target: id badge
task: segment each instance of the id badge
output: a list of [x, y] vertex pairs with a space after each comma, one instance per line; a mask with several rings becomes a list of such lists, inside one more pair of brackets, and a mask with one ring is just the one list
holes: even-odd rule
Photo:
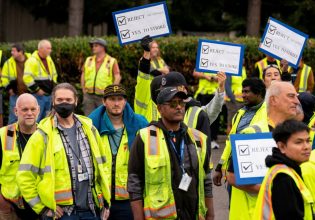
[[88, 174], [86, 171], [85, 173], [79, 174], [78, 175], [78, 181], [81, 182], [85, 180], [88, 180]]
[[184, 173], [182, 177], [181, 181], [179, 185], [179, 189], [183, 190], [184, 191], [188, 191], [188, 189], [192, 180], [192, 176], [191, 178], [187, 173]]
[[82, 173], [83, 172], [82, 165], [78, 164], [77, 167], [77, 169], [78, 173]]

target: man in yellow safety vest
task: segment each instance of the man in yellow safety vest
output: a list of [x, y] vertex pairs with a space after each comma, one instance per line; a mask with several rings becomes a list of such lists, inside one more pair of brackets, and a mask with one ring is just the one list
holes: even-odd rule
[[14, 110], [18, 120], [17, 122], [4, 127], [0, 129], [0, 182], [1, 186], [0, 199], [0, 220], [8, 220], [25, 219], [25, 220], [38, 218], [38, 216], [23, 198], [17, 184], [16, 177], [15, 178], [20, 162], [21, 156], [23, 155], [25, 147], [30, 137], [36, 130], [36, 122], [39, 112], [39, 105], [33, 95], [26, 93], [18, 96]]
[[146, 127], [148, 123], [142, 115], [135, 114], [126, 99], [126, 91], [124, 87], [120, 85], [110, 85], [105, 88], [104, 92], [103, 105], [94, 110], [89, 116], [92, 120], [94, 125], [99, 131], [103, 143], [102, 145], [105, 149], [107, 162], [105, 168], [105, 172], [106, 178], [110, 181], [111, 191], [111, 196], [110, 219], [115, 220], [123, 219], [128, 220], [128, 219], [132, 220], [132, 213], [130, 205], [129, 196], [127, 190], [128, 168], [129, 155], [132, 143], [138, 131], [142, 128]]
[[100, 216], [102, 220], [107, 219], [109, 212], [108, 206], [110, 203], [110, 198], [109, 185], [104, 172], [106, 160], [105, 154], [98, 131], [92, 124], [92, 121], [86, 117], [74, 114], [74, 110], [77, 105], [78, 98], [76, 89], [68, 83], [61, 83], [56, 86], [52, 92], [52, 100], [55, 113], [41, 121], [38, 128], [29, 140], [24, 150], [16, 177], [18, 185], [24, 198], [36, 213], [41, 215], [42, 218], [54, 218], [59, 219], [68, 218], [97, 220]]
[[187, 220], [200, 219], [212, 219], [207, 211], [209, 207], [209, 201], [211, 190], [210, 157], [206, 144], [206, 136], [202, 133], [194, 129], [189, 128], [182, 122], [184, 118], [186, 93], [179, 87], [167, 87], [162, 89], [157, 98], [158, 109], [161, 115], [161, 119], [157, 122], [152, 122], [147, 128], [141, 129], [134, 142], [130, 154], [128, 176], [128, 187], [134, 219], [183, 219]]
[[98, 38], [89, 42], [92, 49], [93, 55], [88, 57], [85, 61], [84, 65], [82, 69], [81, 80], [81, 86], [83, 93], [83, 110], [85, 115], [87, 116], [96, 108], [102, 104], [103, 94], [105, 87], [112, 84], [119, 84], [121, 80], [120, 72], [117, 60], [109, 55], [108, 56], [107, 49], [107, 43], [104, 39]]

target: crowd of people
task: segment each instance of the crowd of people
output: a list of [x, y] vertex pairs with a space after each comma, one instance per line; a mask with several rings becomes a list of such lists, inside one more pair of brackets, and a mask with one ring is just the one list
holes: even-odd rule
[[[65, 220], [92, 219], [126, 220], [131, 219], [179, 219], [183, 220], [204, 219], [208, 220], [219, 219], [214, 210], [213, 183], [217, 188], [226, 184], [229, 197], [229, 220], [284, 219], [314, 219], [313, 205], [315, 198], [315, 155], [314, 151], [315, 99], [313, 95], [314, 79], [312, 68], [301, 60], [297, 69], [291, 68], [286, 60], [277, 60], [269, 56], [257, 62], [253, 74], [248, 74], [244, 66], [240, 76], [227, 75], [223, 72], [209, 73], [193, 71], [192, 75], [199, 80], [198, 91], [191, 95], [185, 77], [168, 66], [161, 56], [158, 43], [146, 35], [140, 42], [144, 52], [138, 64], [137, 84], [135, 90], [134, 108], [128, 103], [126, 88], [120, 84], [121, 76], [118, 61], [107, 53], [107, 42], [100, 38], [89, 41], [93, 56], [87, 57], [82, 68], [81, 83], [83, 94], [83, 115], [76, 114], [75, 109], [78, 104], [78, 92], [70, 83], [57, 83], [57, 73], [54, 62], [50, 56], [52, 49], [51, 41], [45, 40], [39, 41], [37, 50], [30, 54], [25, 51], [22, 44], [12, 44], [10, 59], [4, 60], [0, 50], [1, 76], [1, 87], [9, 96], [9, 109], [8, 124], [0, 128], [0, 220], [57, 219]], [[271, 132], [277, 145], [266, 159], [266, 165], [269, 169], [261, 184], [238, 185], [235, 179], [230, 135]], [[213, 164], [211, 151], [219, 147], [217, 140], [220, 123], [219, 116], [224, 103], [228, 109], [227, 138], [219, 164]], [[4, 112], [1, 107], [0, 112], [2, 118]]]

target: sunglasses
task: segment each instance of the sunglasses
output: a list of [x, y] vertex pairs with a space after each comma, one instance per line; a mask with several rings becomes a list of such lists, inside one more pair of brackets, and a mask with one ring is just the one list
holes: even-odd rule
[[185, 107], [186, 103], [182, 100], [174, 100], [170, 102], [166, 102], [162, 104], [164, 105], [168, 105], [172, 108], [176, 108], [179, 104], [181, 107]]

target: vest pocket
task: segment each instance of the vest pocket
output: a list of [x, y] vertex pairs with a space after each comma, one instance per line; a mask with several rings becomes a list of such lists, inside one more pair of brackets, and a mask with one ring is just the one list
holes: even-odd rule
[[145, 181], [150, 184], [158, 184], [162, 183], [166, 181], [166, 169], [167, 171], [166, 164], [166, 159], [165, 157], [161, 158], [160, 156], [156, 157], [154, 156], [150, 156], [152, 157], [148, 157], [147, 160], [148, 169], [145, 170], [146, 174]]

